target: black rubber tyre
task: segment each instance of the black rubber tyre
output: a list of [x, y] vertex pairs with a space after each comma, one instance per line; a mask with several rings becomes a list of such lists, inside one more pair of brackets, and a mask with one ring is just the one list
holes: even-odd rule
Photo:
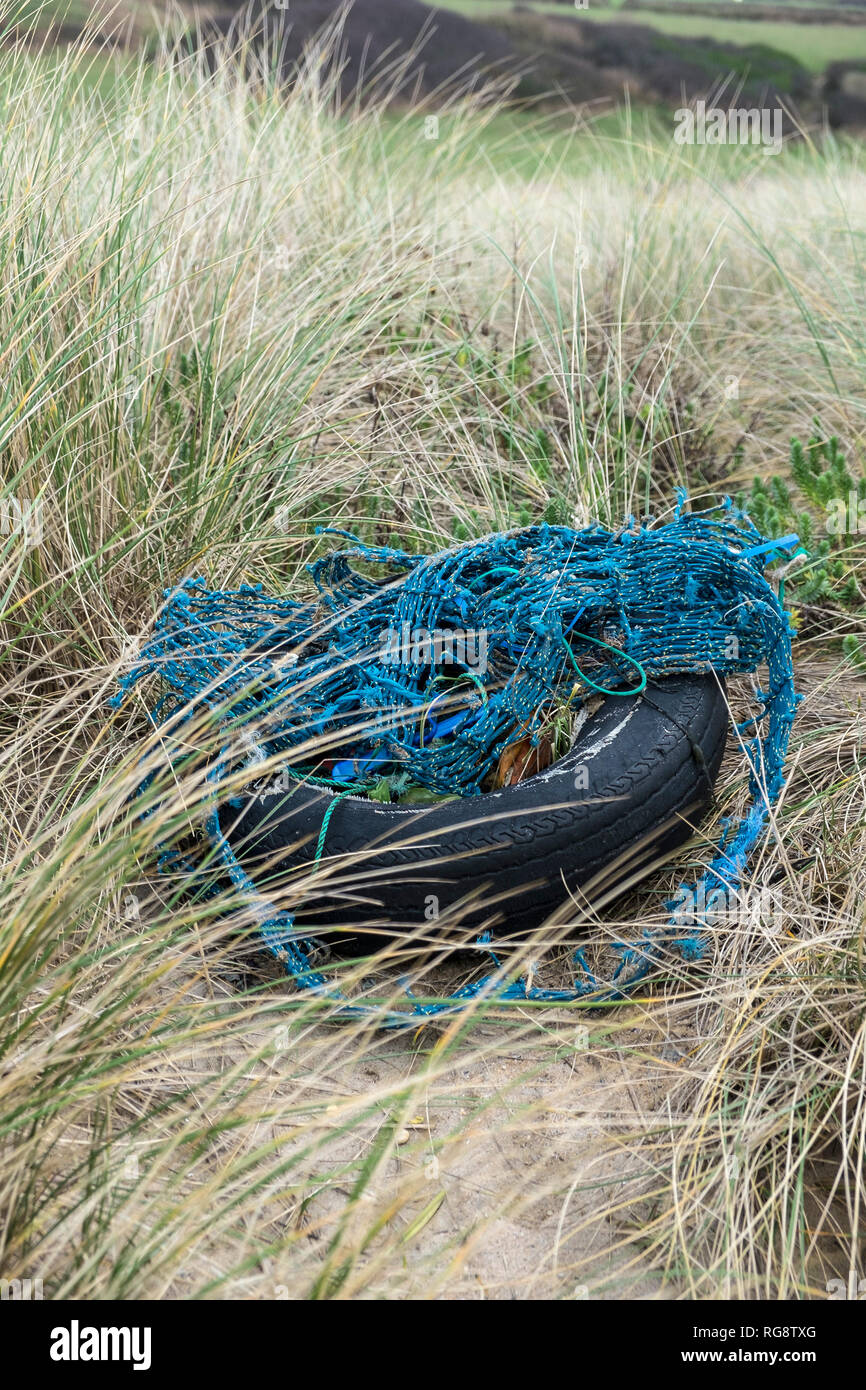
[[[425, 807], [400, 807], [348, 796], [333, 808], [325, 837], [322, 887], [296, 911], [298, 928], [318, 937], [362, 925], [368, 946], [371, 933], [428, 928], [435, 911], [439, 938], [451, 911], [461, 938], [488, 926], [500, 935], [536, 928], [573, 890], [589, 890], [599, 879], [626, 886], [646, 865], [689, 837], [712, 801], [713, 787], [724, 753], [728, 719], [724, 689], [714, 675], [652, 681], [642, 697], [608, 697], [580, 729], [569, 753], [550, 769], [505, 790]], [[330, 790], [298, 783], [291, 791], [268, 790], [251, 797], [242, 809], [222, 808], [221, 825], [238, 857], [263, 891], [313, 860], [324, 816], [334, 797]]]

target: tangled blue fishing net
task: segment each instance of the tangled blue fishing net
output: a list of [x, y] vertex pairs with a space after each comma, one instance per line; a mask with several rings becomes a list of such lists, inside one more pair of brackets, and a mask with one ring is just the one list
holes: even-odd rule
[[[264, 902], [220, 829], [221, 786], [246, 739], [251, 769], [264, 758], [277, 759], [290, 777], [309, 778], [313, 747], [340, 751], [317, 776], [341, 794], [367, 787], [385, 775], [437, 793], [479, 794], [516, 730], [537, 741], [553, 706], [576, 706], [598, 692], [628, 694], [642, 690], [647, 679], [682, 673], [750, 674], [765, 666], [767, 689], [757, 691], [758, 713], [737, 727], [749, 758], [751, 805], [739, 824], [725, 823], [715, 858], [691, 892], [703, 903], [717, 890], [736, 888], [783, 785], [786, 750], [796, 710], [789, 617], [763, 570], [799, 544], [796, 535], [768, 541], [728, 500], [718, 509], [692, 514], [682, 493], [672, 520], [663, 524], [630, 521], [616, 532], [597, 524], [581, 530], [541, 525], [475, 540], [428, 556], [364, 544], [344, 531], [330, 531], [350, 542], [309, 566], [317, 596], [305, 602], [266, 595], [259, 584], [224, 593], [193, 577], [167, 592], [153, 635], [113, 701], [118, 706], [145, 675], [158, 678], [162, 689], [149, 717], [176, 737], [188, 721], [207, 710], [226, 732], [223, 752], [208, 772], [212, 798], [204, 830], [210, 849], [247, 902], [253, 902], [264, 940], [302, 990], [317, 991], [346, 1018], [375, 1011], [375, 1006], [352, 1002], [310, 964], [311, 944], [287, 911]], [[545, 989], [495, 973], [436, 1003], [413, 1002], [380, 1016], [382, 1026], [417, 1026], [420, 1018], [457, 1010], [473, 999], [568, 1001], [623, 998], [668, 949], [694, 960], [706, 945], [698, 922], [684, 930], [671, 901], [668, 925], [616, 947], [617, 963], [610, 980], [596, 979], [580, 948], [574, 954], [575, 977], [569, 989]], [[416, 634], [484, 633], [485, 663], [441, 659], [434, 640]], [[166, 852], [163, 865], [179, 863], [177, 851]]]

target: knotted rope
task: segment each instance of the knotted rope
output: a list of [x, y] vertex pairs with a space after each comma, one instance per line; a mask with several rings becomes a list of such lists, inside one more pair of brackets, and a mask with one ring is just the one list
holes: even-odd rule
[[[657, 525], [631, 520], [616, 532], [597, 524], [581, 530], [542, 525], [491, 536], [426, 556], [365, 544], [343, 531], [328, 531], [350, 542], [309, 566], [317, 596], [307, 603], [265, 595], [260, 584], [217, 592], [195, 577], [168, 591], [153, 634], [113, 702], [118, 706], [141, 678], [157, 675], [164, 690], [150, 713], [155, 726], [172, 719], [174, 728], [206, 709], [226, 728], [226, 747], [209, 774], [212, 793], [205, 835], [236, 888], [253, 904], [264, 939], [300, 987], [342, 1002], [337, 987], [310, 966], [310, 946], [286, 910], [266, 906], [219, 827], [220, 790], [240, 738], [247, 738], [256, 760], [279, 757], [289, 777], [309, 778], [312, 746], [343, 752], [321, 779], [342, 792], [368, 787], [382, 775], [441, 794], [478, 795], [516, 731], [536, 743], [554, 708], [575, 708], [595, 692], [635, 694], [650, 680], [680, 673], [744, 674], [767, 665], [767, 690], [758, 690], [759, 714], [737, 726], [749, 756], [751, 807], [737, 826], [725, 823], [717, 855], [692, 891], [696, 902], [737, 886], [783, 785], [785, 756], [796, 707], [788, 614], [762, 571], [798, 543], [796, 535], [768, 542], [727, 499], [722, 509], [689, 514], [682, 494], [672, 521]], [[619, 998], [647, 973], [666, 947], [691, 960], [701, 955], [706, 941], [698, 921], [684, 931], [681, 912], [661, 931], [645, 932], [639, 943], [618, 943], [619, 964], [609, 982], [596, 980], [580, 949], [573, 954], [578, 973], [571, 989], [547, 990], [494, 975], [466, 986], [445, 1002], [392, 1010], [380, 1020], [387, 1026], [407, 1026], [484, 994], [501, 1001]], [[343, 1016], [370, 1012], [373, 1006], [341, 1002]]]

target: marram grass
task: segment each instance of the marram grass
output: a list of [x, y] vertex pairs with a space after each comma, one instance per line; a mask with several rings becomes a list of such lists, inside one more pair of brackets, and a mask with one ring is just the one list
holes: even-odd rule
[[[534, 161], [508, 158], [516, 117], [480, 100], [444, 110], [435, 139], [420, 117], [370, 109], [334, 115], [314, 62], [290, 95], [241, 83], [231, 63], [208, 75], [164, 40], [154, 62], [126, 58], [107, 70], [81, 49], [52, 60], [9, 47], [0, 62], [0, 449], [3, 463], [0, 1011], [0, 1278], [43, 1278], [46, 1297], [252, 1297], [825, 1297], [829, 1280], [864, 1274], [864, 683], [839, 644], [858, 619], [827, 604], [807, 610], [794, 660], [805, 699], [794, 734], [789, 781], [750, 887], [773, 887], [778, 908], [769, 927], [746, 891], [706, 967], [672, 967], [623, 1009], [475, 1009], [471, 1016], [400, 1039], [331, 1023], [321, 1002], [299, 996], [259, 952], [248, 904], [190, 899], [180, 878], [155, 875], [156, 845], [188, 834], [206, 798], [203, 768], [218, 732], [200, 724], [197, 757], [142, 822], [128, 798], [158, 750], [139, 701], [114, 714], [107, 707], [166, 586], [194, 571], [225, 587], [249, 580], [300, 594], [322, 522], [423, 549], [546, 517], [576, 524], [671, 508], [677, 484], [701, 502], [778, 470], [817, 416], [862, 476], [866, 289], [859, 237], [865, 199], [859, 146], [803, 143], [769, 163], [758, 152], [676, 148], [660, 122], [628, 113], [602, 135], [575, 118], [573, 131], [520, 115]], [[569, 930], [604, 936], [662, 920], [664, 895], [712, 850], [716, 819], [622, 902], [569, 911], [513, 963], [561, 977]], [[386, 1003], [400, 994], [406, 959], [342, 964], [348, 988]], [[437, 950], [434, 928], [424, 959], [429, 994], [447, 992], [484, 962]], [[719, 813], [736, 814], [746, 795], [744, 763], [735, 747], [718, 786]], [[863, 601], [863, 538], [855, 532], [844, 552]], [[316, 889], [315, 874], [292, 886], [298, 904]]]

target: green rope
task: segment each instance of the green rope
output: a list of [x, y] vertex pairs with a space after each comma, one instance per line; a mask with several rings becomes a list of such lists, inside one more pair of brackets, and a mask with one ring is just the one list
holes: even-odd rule
[[318, 867], [323, 854], [326, 836], [331, 817], [338, 803], [350, 795], [357, 795], [359, 789], [355, 787], [349, 787], [334, 796], [327, 809], [323, 818], [314, 859], [314, 868]]
[[645, 688], [647, 683], [647, 674], [641, 663], [627, 652], [608, 643], [585, 634], [580, 633], [580, 640], [610, 651], [622, 657], [636, 668], [641, 676], [641, 682], [638, 686], [625, 689], [607, 689], [597, 684], [581, 670], [568, 643], [563, 639], [563, 644], [575, 670], [582, 681], [594, 690], [605, 696], [628, 696], [640, 694]]

